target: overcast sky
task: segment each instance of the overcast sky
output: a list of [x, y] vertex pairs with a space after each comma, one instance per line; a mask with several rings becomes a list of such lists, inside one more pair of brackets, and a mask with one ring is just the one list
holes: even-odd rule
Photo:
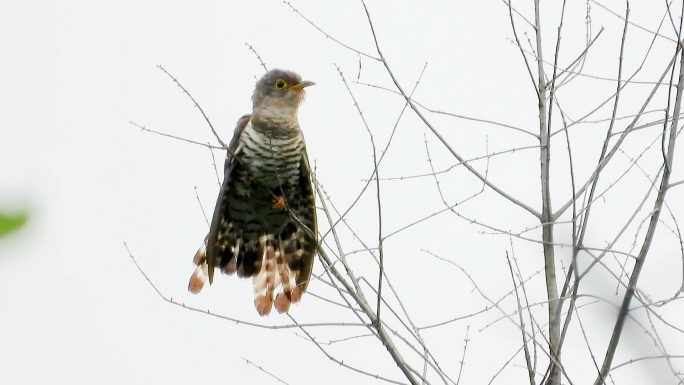
[[[315, 82], [300, 110], [300, 121], [318, 178], [340, 212], [346, 210], [361, 192], [374, 167], [368, 132], [335, 66], [340, 67], [363, 113], [381, 155], [405, 103], [391, 92], [359, 85], [355, 81], [393, 87], [382, 64], [335, 43], [280, 1], [203, 2], [121, 1], [111, 2], [73, 1], [31, 1], [6, 3], [0, 16], [0, 211], [29, 211], [29, 222], [24, 230], [0, 242], [0, 384], [62, 383], [83, 384], [228, 383], [275, 384], [280, 382], [244, 361], [252, 361], [289, 384], [366, 384], [376, 380], [333, 364], [297, 329], [270, 330], [241, 325], [164, 303], [132, 263], [124, 242], [161, 293], [175, 300], [230, 317], [269, 326], [292, 323], [284, 314], [261, 319], [254, 309], [250, 282], [221, 276], [197, 297], [187, 293], [187, 282], [193, 270], [192, 258], [208, 229], [199, 202], [210, 216], [218, 190], [212, 155], [208, 148], [141, 131], [129, 122], [202, 143], [217, 143], [198, 109], [157, 66], [161, 64], [189, 90], [227, 143], [238, 118], [251, 111], [251, 92], [263, 68], [245, 43], [251, 44], [269, 68], [288, 68]], [[534, 132], [538, 111], [529, 75], [513, 39], [507, 6], [497, 0], [425, 2], [369, 0], [368, 5], [383, 52], [403, 87], [409, 92], [428, 62], [414, 98], [430, 108], [501, 122]], [[539, 245], [499, 235], [487, 235], [469, 219], [496, 224], [499, 229], [521, 231], [539, 224], [533, 217], [488, 189], [459, 209], [464, 218], [443, 213], [390, 237], [385, 246], [387, 272], [419, 327], [479, 311], [487, 306], [461, 271], [428, 255], [425, 250], [461, 264], [494, 300], [512, 290], [504, 253], [516, 253], [530, 282], [530, 302], [545, 300]], [[466, 384], [488, 383], [519, 347], [520, 332], [508, 321], [493, 322], [502, 314], [490, 311], [481, 318], [471, 318], [424, 332], [439, 362], [454, 380], [458, 375], [466, 332], [470, 339], [461, 381]], [[430, 173], [425, 140], [437, 171], [453, 165], [455, 161], [409, 108], [402, 117], [379, 172], [382, 178]], [[377, 55], [362, 3], [294, 0], [291, 5], [335, 39], [369, 56]], [[444, 208], [433, 177], [382, 182], [384, 236]], [[429, 115], [446, 139], [467, 159], [539, 143], [523, 132], [437, 115]], [[540, 210], [538, 149], [529, 149], [475, 164], [522, 201]], [[582, 71], [600, 77], [615, 78], [623, 22], [592, 2], [592, 37], [606, 27]], [[656, 238], [670, 247], [656, 250], [643, 279], [655, 301], [673, 295], [682, 283], [678, 246], [669, 229]], [[369, 372], [406, 383], [380, 343], [370, 336], [326, 346], [335, 357]], [[614, 92], [615, 82], [582, 78], [558, 98], [570, 116], [580, 117]], [[586, 3], [568, 1], [561, 68], [568, 65], [586, 47]], [[367, 245], [377, 246], [377, 209], [374, 183], [348, 215], [348, 222]], [[309, 295], [290, 311], [298, 322], [359, 322], [349, 312]], [[481, 183], [460, 167], [439, 182], [448, 205], [461, 202], [483, 189]], [[573, 130], [577, 140], [599, 140], [591, 149], [576, 143], [577, 179], [587, 179], [607, 126], [598, 124]], [[659, 37], [642, 72], [634, 80], [656, 82], [674, 52], [674, 43]], [[630, 28], [625, 73], [634, 73], [654, 36], [634, 27]], [[557, 208], [568, 200], [569, 183], [565, 141], [559, 134], [554, 190]], [[661, 361], [632, 367], [625, 383], [645, 383], [661, 376], [676, 384]], [[632, 3], [633, 21], [651, 30], [658, 29], [664, 9]], [[615, 363], [652, 353], [648, 339], [625, 338]], [[545, 10], [544, 54], [551, 61], [555, 46], [558, 10]], [[659, 128], [628, 143], [617, 164], [624, 166], [658, 136]], [[363, 327], [316, 327], [306, 329], [325, 340], [368, 333]], [[586, 318], [608, 320], [592, 329], [602, 350], [615, 315], [607, 305]], [[635, 113], [652, 86], [630, 87], [620, 114]], [[586, 284], [609, 302], [620, 303], [609, 275]], [[368, 253], [360, 252], [352, 259], [361, 274], [375, 284], [377, 271]], [[610, 221], [589, 233], [588, 241], [602, 247], [616, 232]], [[525, 369], [510, 365], [497, 383], [526, 383]], [[606, 206], [618, 211], [631, 193], [606, 194]], [[683, 216], [682, 187], [671, 195], [671, 210]], [[645, 193], [643, 176], [635, 172], [634, 182], [634, 203]], [[363, 248], [347, 230], [341, 236], [348, 252]], [[313, 281], [310, 292], [336, 299], [324, 283]], [[532, 1], [516, 1], [518, 10], [532, 21]], [[647, 165], [652, 178], [658, 167], [658, 143]], [[603, 5], [624, 15], [624, 3], [606, 0]], [[669, 346], [671, 354], [682, 354], [680, 333]], [[574, 374], [583, 384], [596, 376], [574, 368]], [[674, 321], [684, 313], [676, 302], [668, 316]], [[589, 359], [581, 343], [568, 352]], [[567, 226], [555, 240], [571, 244]], [[557, 250], [567, 268], [570, 249]], [[222, 168], [224, 153], [214, 150], [215, 162]], [[668, 19], [663, 35], [675, 36]], [[524, 358], [517, 354], [514, 364], [524, 366]], [[594, 120], [611, 116], [608, 108]], [[520, 35], [525, 47], [532, 35]], [[629, 251], [633, 236], [621, 245]], [[653, 206], [650, 200], [639, 222]], [[322, 231], [330, 227], [319, 217]], [[317, 260], [315, 274], [324, 271]], [[642, 335], [637, 327], [626, 332]]]

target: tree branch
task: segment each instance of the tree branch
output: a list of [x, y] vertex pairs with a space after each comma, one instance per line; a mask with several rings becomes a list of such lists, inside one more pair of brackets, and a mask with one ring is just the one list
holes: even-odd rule
[[[619, 314], [611, 338], [601, 370], [593, 385], [603, 385], [608, 374], [619, 342], [626, 318], [629, 312], [629, 305], [635, 293], [639, 277], [656, 231], [659, 218], [664, 203], [670, 176], [673, 168], [665, 166], [662, 177], [658, 194], [651, 217], [648, 230], [638, 257], [632, 272]], [[684, 54], [682, 52], [680, 60], [680, 70], [677, 88], [677, 94], [674, 107], [673, 120], [670, 130], [670, 134], [668, 142], [668, 149], [664, 164], [668, 165], [673, 165], [675, 143], [684, 87]], [[679, 44], [676, 51], [681, 49]]]

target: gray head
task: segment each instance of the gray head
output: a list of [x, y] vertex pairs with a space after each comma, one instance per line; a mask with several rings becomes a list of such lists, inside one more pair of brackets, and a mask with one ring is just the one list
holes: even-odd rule
[[262, 77], [257, 83], [252, 98], [254, 111], [261, 107], [274, 108], [297, 109], [299, 105], [305, 98], [305, 93], [304, 88], [315, 84], [314, 82], [308, 81], [303, 81], [299, 75], [291, 71], [276, 69], [272, 69], [262, 76]]

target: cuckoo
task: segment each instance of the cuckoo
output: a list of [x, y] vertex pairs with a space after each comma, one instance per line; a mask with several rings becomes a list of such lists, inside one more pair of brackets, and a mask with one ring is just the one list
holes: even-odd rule
[[275, 69], [267, 72], [257, 83], [252, 97], [253, 107], [252, 113], [239, 119], [229, 146], [224, 168], [224, 175], [208, 234], [193, 260], [197, 266], [189, 282], [189, 291], [197, 294], [208, 280], [212, 284], [215, 266], [228, 275], [236, 273], [240, 277], [253, 279], [254, 301], [257, 312], [263, 316], [269, 314], [273, 306], [281, 313], [288, 311], [291, 304], [299, 301], [306, 290], [311, 275], [317, 242], [316, 210], [311, 173], [304, 138], [298, 122], [298, 109], [305, 97], [305, 88], [315, 84], [290, 71]]

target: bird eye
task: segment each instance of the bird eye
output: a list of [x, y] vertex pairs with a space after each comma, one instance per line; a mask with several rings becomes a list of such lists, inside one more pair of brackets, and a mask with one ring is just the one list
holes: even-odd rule
[[278, 79], [275, 84], [275, 87], [280, 90], [284, 89], [287, 85], [287, 84], [284, 80], [280, 79]]

